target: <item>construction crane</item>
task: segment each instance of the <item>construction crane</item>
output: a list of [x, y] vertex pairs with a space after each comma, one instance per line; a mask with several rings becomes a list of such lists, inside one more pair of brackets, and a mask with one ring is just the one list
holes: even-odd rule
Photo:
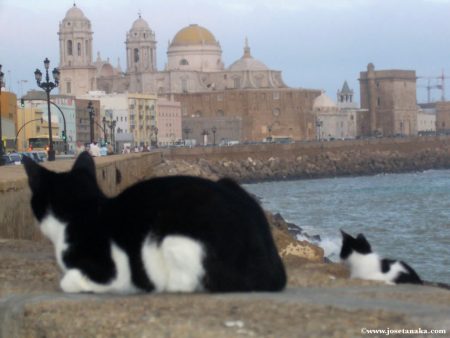
[[[441, 91], [441, 101], [445, 101], [445, 79], [450, 78], [449, 76], [445, 76], [444, 70], [443, 69], [440, 76], [418, 76], [417, 79], [427, 79], [427, 85], [425, 86], [418, 86], [427, 89], [427, 100], [429, 104], [431, 101], [431, 90], [433, 89], [437, 89]], [[439, 81], [438, 83], [433, 83], [432, 85], [432, 80]]]

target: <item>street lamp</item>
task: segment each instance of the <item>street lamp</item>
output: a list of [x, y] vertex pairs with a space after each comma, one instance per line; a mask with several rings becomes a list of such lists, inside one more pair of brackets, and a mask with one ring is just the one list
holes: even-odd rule
[[1, 93], [2, 87], [4, 83], [3, 82], [4, 73], [1, 71], [2, 67], [2, 65], [0, 65], [0, 166], [5, 164], [4, 163], [3, 157], [4, 151], [3, 143], [2, 130], [2, 120], [1, 115], [2, 117], [1, 106]]
[[321, 128], [323, 124], [323, 121], [322, 121], [318, 119], [317, 118], [316, 125], [318, 132], [318, 139], [320, 142], [321, 138]]
[[216, 144], [215, 139], [217, 129], [214, 125], [211, 130], [212, 130], [213, 136], [213, 146], [217, 145]]
[[58, 69], [54, 68], [52, 72], [54, 80], [54, 82], [50, 82], [49, 71], [48, 73], [50, 62], [48, 58], [44, 59], [44, 64], [46, 73], [45, 82], [41, 82], [42, 80], [42, 72], [38, 69], [34, 72], [36, 81], [37, 81], [37, 85], [45, 91], [47, 95], [48, 115], [49, 142], [48, 161], [55, 161], [55, 151], [53, 147], [52, 128], [51, 121], [50, 98], [50, 94], [51, 90], [58, 86], [60, 73]]
[[92, 143], [94, 140], [94, 125], [93, 121], [94, 115], [94, 109], [91, 101], [88, 102], [87, 110], [89, 115], [90, 133], [90, 142]]
[[[158, 145], [158, 128], [155, 126], [151, 126], [152, 135], [151, 140], [152, 146], [154, 145], [157, 149]], [[153, 142], [153, 135], [155, 135], [154, 140]]]
[[107, 143], [107, 139], [106, 124], [106, 119], [105, 115], [102, 119], [103, 125], [104, 137], [104, 141], [105, 145]]
[[[103, 119], [104, 125], [108, 124], [106, 125], [109, 127], [110, 131], [110, 142], [112, 145], [114, 153], [115, 151], [115, 134], [116, 120], [112, 119], [112, 117], [110, 121], [107, 121], [105, 117]], [[106, 130], [105, 132], [105, 140], [106, 138]]]

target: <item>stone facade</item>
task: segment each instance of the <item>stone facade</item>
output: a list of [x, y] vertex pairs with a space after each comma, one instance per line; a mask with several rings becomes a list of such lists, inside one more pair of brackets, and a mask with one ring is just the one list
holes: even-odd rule
[[220, 117], [183, 117], [182, 124], [183, 139], [184, 139], [186, 145], [227, 145], [242, 141], [242, 119], [239, 117], [228, 117], [224, 116]]
[[312, 108], [314, 99], [320, 95], [320, 91], [316, 90], [281, 88], [277, 90], [271, 89], [245, 89], [208, 92], [185, 95], [181, 94], [175, 95], [175, 99], [181, 102], [183, 117], [199, 117], [218, 118], [229, 117], [242, 119], [242, 127], [241, 142], [261, 141], [268, 137], [288, 137], [294, 140], [313, 140], [315, 136], [315, 123]]
[[446, 133], [446, 134], [450, 133], [450, 101], [443, 101], [439, 102], [436, 102], [435, 106], [436, 112], [436, 128], [438, 133]]
[[367, 72], [360, 72], [360, 86], [361, 108], [369, 110], [369, 120], [365, 121], [362, 129], [366, 136], [375, 135], [391, 136], [398, 135], [417, 135], [417, 114], [418, 110], [416, 100], [416, 75], [415, 71], [403, 70], [383, 70], [375, 71], [374, 65], [370, 63], [367, 68]]
[[182, 130], [181, 107], [180, 102], [172, 100], [168, 100], [164, 98], [158, 98], [157, 103], [156, 116], [156, 125], [158, 129], [158, 144], [163, 146], [172, 145], [181, 140], [182, 138]]

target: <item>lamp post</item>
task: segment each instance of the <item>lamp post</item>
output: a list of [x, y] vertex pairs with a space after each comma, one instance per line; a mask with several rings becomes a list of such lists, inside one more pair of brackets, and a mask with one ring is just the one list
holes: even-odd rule
[[4, 83], [3, 82], [4, 73], [1, 71], [2, 67], [2, 65], [0, 65], [0, 166], [5, 164], [4, 163], [3, 157], [4, 151], [3, 143], [2, 130], [2, 122], [1, 99], [1, 93], [2, 87]]
[[92, 143], [94, 140], [94, 125], [93, 121], [94, 115], [94, 109], [92, 103], [92, 101], [89, 101], [88, 104], [87, 109], [89, 116], [90, 134], [90, 142]]
[[[155, 126], [151, 126], [152, 135], [151, 140], [152, 146], [158, 147], [158, 128]], [[155, 135], [154, 140], [153, 142], [153, 135]]]
[[215, 139], [216, 135], [217, 129], [214, 125], [211, 130], [212, 130], [213, 136], [213, 146], [217, 145], [216, 144], [216, 140], [215, 142], [216, 138]]
[[316, 125], [318, 132], [318, 139], [320, 142], [321, 138], [321, 128], [323, 124], [323, 121], [322, 121], [318, 119], [317, 118]]
[[107, 141], [106, 125], [106, 118], [105, 115], [102, 119], [103, 124], [104, 138], [104, 142], [106, 145]]
[[[104, 123], [107, 123], [110, 130], [110, 139], [113, 149], [114, 153], [115, 151], [116, 146], [115, 143], [115, 134], [116, 120], [111, 119], [110, 121], [106, 121], [106, 119], [104, 119]], [[106, 139], [106, 136], [105, 137]]]
[[52, 72], [54, 80], [54, 82], [50, 82], [49, 71], [48, 73], [50, 62], [47, 57], [44, 61], [44, 64], [46, 73], [45, 82], [41, 82], [42, 80], [42, 72], [38, 69], [34, 72], [36, 81], [37, 81], [37, 85], [45, 91], [47, 95], [48, 117], [49, 140], [48, 161], [55, 161], [55, 151], [53, 147], [52, 128], [51, 121], [50, 98], [50, 94], [51, 90], [58, 86], [60, 73], [58, 69], [54, 68]]

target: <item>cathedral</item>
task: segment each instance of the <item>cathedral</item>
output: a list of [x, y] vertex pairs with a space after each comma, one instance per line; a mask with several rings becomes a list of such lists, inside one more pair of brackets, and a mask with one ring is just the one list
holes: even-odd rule
[[287, 88], [282, 79], [281, 71], [271, 70], [262, 62], [252, 57], [249, 46], [246, 40], [242, 58], [225, 68], [222, 58], [222, 50], [220, 44], [209, 30], [196, 24], [182, 28], [169, 43], [165, 70], [157, 70], [156, 43], [155, 33], [140, 15], [126, 34], [126, 68], [123, 72], [119, 64], [115, 66], [101, 59], [100, 54], [93, 61], [93, 34], [91, 22], [75, 4], [67, 12], [59, 27], [61, 86], [60, 93], [78, 96], [94, 90], [101, 90], [107, 93], [118, 92], [155, 93], [162, 95], [203, 92], [230, 89]]
[[[316, 138], [314, 117], [312, 113], [313, 100], [322, 93], [318, 90], [289, 88], [283, 81], [281, 71], [271, 69], [262, 62], [253, 57], [246, 38], [242, 56], [226, 68], [222, 59], [222, 49], [220, 43], [208, 29], [196, 24], [190, 25], [179, 30], [168, 44], [166, 67], [162, 70], [157, 70], [156, 47], [157, 43], [155, 33], [141, 15], [134, 21], [126, 35], [126, 69], [122, 70], [119, 63], [115, 66], [108, 61], [102, 60], [99, 53], [93, 60], [93, 33], [91, 22], [75, 4], [67, 12], [59, 27], [60, 65], [60, 94], [80, 97], [91, 91], [103, 91], [107, 93], [133, 93], [156, 94], [160, 97], [173, 98], [180, 102], [183, 120], [199, 118], [188, 122], [190, 126], [197, 124], [196, 128], [202, 130], [208, 126], [219, 128], [217, 132], [220, 137], [220, 126], [216, 126], [216, 118], [228, 125], [237, 119], [242, 129], [239, 133], [240, 141], [260, 141], [268, 137], [277, 136], [295, 139], [312, 139]], [[206, 125], [198, 125], [201, 121]]]

